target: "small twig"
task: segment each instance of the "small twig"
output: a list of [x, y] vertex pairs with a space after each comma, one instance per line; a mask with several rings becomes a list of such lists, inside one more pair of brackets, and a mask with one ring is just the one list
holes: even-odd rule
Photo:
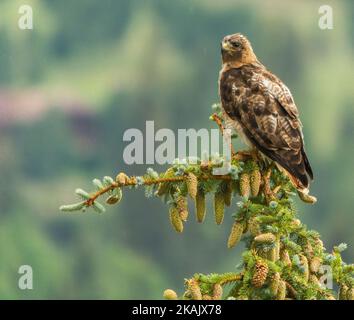
[[106, 187], [105, 188], [98, 191], [90, 197], [91, 198], [86, 201], [86, 206], [88, 207], [92, 205], [93, 205], [94, 201], [99, 197], [104, 194], [116, 188], [120, 187], [121, 186], [117, 183], [115, 182], [110, 185]]
[[[106, 193], [111, 191], [117, 188], [137, 185], [136, 177], [132, 176], [133, 177], [128, 178], [124, 184], [122, 183], [114, 182], [110, 185], [100, 190], [95, 193], [87, 200], [85, 204], [87, 207], [92, 206], [95, 200]], [[184, 176], [177, 176], [173, 177], [166, 178], [150, 179], [145, 179], [142, 185], [153, 185], [161, 183], [172, 182], [176, 182], [183, 181], [187, 178]], [[207, 175], [205, 174], [198, 177], [199, 180], [206, 180], [210, 179], [219, 180], [230, 180], [233, 178], [228, 175], [211, 175], [213, 174]]]

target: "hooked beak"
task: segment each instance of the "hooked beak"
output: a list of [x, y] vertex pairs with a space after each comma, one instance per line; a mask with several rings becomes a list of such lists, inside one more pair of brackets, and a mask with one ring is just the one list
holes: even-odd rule
[[230, 41], [224, 40], [223, 39], [221, 46], [222, 44], [222, 48], [225, 50], [232, 50], [232, 48], [229, 42]]

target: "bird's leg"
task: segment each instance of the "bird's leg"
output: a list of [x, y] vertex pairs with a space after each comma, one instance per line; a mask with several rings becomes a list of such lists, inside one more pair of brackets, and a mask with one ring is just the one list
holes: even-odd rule
[[[223, 125], [223, 120], [215, 113], [214, 112], [211, 116], [212, 120], [215, 121], [218, 126], [221, 133], [224, 137], [224, 131], [225, 129]], [[230, 147], [231, 153], [232, 159], [236, 153], [232, 144], [232, 139], [230, 139]]]
[[250, 152], [248, 151], [238, 151], [233, 154], [233, 159], [242, 161], [247, 160], [251, 158], [252, 158], [252, 156]]
[[260, 152], [253, 146], [250, 151], [251, 156], [253, 160], [257, 163], [261, 163], [262, 161], [262, 157]]
[[[252, 158], [258, 163], [261, 159], [260, 155], [257, 149], [253, 147], [251, 150], [247, 151], [238, 151], [236, 152], [232, 144], [232, 138], [230, 142], [230, 147], [232, 159], [243, 161]], [[224, 136], [225, 134], [224, 130], [225, 130], [223, 123], [223, 119], [215, 113], [211, 114], [211, 119], [217, 124], [222, 135]]]
[[262, 159], [259, 152], [256, 148], [253, 147], [249, 150], [244, 150], [236, 152], [234, 156], [234, 159], [239, 160], [245, 160], [252, 159], [256, 162], [258, 163], [261, 162], [261, 158]]

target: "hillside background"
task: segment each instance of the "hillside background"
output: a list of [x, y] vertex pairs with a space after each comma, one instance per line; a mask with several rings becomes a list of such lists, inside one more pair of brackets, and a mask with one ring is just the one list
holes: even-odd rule
[[[103, 216], [92, 213], [68, 215], [58, 211], [59, 205], [73, 201], [73, 191], [78, 185], [89, 190], [91, 179], [120, 171], [143, 174], [147, 166], [126, 166], [122, 157], [124, 131], [129, 128], [145, 129], [145, 120], [154, 120], [156, 128], [213, 128], [208, 118], [211, 104], [218, 100], [217, 81], [220, 64], [219, 44], [224, 35], [240, 31], [248, 36], [260, 60], [290, 87], [301, 113], [307, 149], [315, 174], [312, 192], [320, 200], [314, 207], [297, 202], [301, 218], [309, 227], [320, 231], [327, 248], [344, 241], [350, 246], [343, 255], [348, 262], [354, 262], [354, 108], [353, 103], [354, 1], [325, 1], [334, 9], [334, 30], [323, 31], [318, 28], [318, 9], [323, 1], [276, 1], [178, 0], [174, 1], [62, 0], [27, 0], [34, 10], [34, 31], [20, 31], [17, 26], [18, 10], [23, 1], [1, 0], [0, 5], [0, 299], [61, 298], [86, 299], [159, 299], [165, 288], [171, 287], [182, 291], [183, 279], [197, 272], [214, 272], [233, 271], [239, 260], [242, 247], [229, 251], [225, 245], [235, 205], [231, 208], [222, 226], [214, 225], [210, 208], [206, 223], [199, 225], [191, 218], [182, 235], [174, 233], [169, 224], [166, 207], [158, 200], [145, 198], [142, 191], [127, 191], [120, 206], [112, 207]], [[17, 288], [18, 269], [21, 264], [31, 265], [34, 273], [34, 290], [22, 291]]]

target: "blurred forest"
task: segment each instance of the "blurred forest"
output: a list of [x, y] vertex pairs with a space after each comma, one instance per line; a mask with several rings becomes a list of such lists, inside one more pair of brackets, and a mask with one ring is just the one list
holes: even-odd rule
[[[170, 226], [166, 207], [157, 200], [147, 200], [141, 191], [127, 191], [121, 204], [102, 215], [91, 213], [70, 215], [59, 212], [59, 205], [73, 201], [73, 190], [78, 186], [90, 188], [92, 178], [125, 171], [131, 174], [143, 174], [147, 167], [142, 165], [128, 166], [123, 163], [122, 153], [126, 144], [121, 140], [127, 128], [139, 128], [144, 131], [146, 120], [155, 120], [155, 128], [214, 128], [208, 119], [211, 104], [218, 101], [217, 80], [220, 67], [220, 41], [225, 34], [241, 32], [248, 36], [259, 59], [288, 85], [294, 96], [302, 118], [307, 149], [315, 174], [312, 192], [320, 200], [313, 207], [297, 201], [301, 219], [311, 228], [320, 231], [327, 249], [343, 241], [350, 246], [343, 254], [348, 263], [354, 261], [354, 196], [354, 92], [353, 88], [354, 28], [354, 1], [325, 1], [334, 8], [334, 30], [321, 30], [318, 26], [318, 9], [322, 1], [295, 1], [179, 0], [173, 1], [75, 0], [27, 0], [33, 9], [35, 29], [23, 31], [18, 28], [18, 8], [24, 1], [0, 0], [0, 299], [58, 298], [77, 299], [160, 299], [164, 289], [170, 287], [182, 289], [183, 279], [197, 272], [230, 272], [239, 262], [241, 249], [227, 250], [226, 242], [236, 204], [230, 209], [223, 225], [216, 226], [210, 213], [205, 224], [199, 225], [191, 218], [182, 235], [175, 233]], [[24, 264], [32, 265], [34, 275], [34, 289], [22, 291], [18, 287], [18, 267]], [[165, 168], [155, 165], [153, 169], [160, 171]]]

